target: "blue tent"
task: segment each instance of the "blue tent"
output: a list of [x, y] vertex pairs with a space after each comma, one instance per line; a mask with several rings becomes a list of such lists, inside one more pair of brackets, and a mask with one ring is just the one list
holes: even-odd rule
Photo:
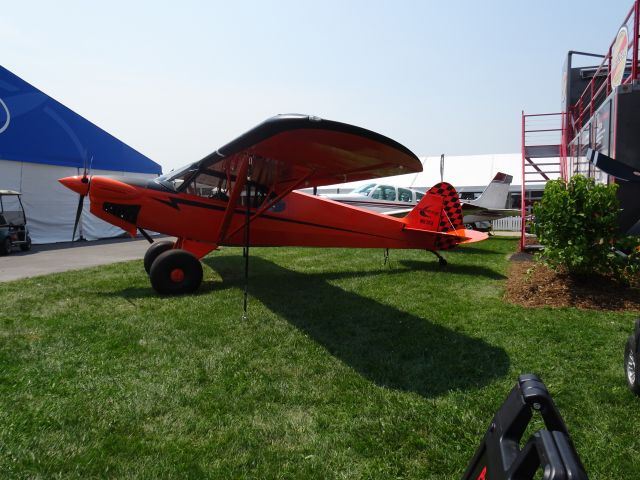
[[0, 65], [0, 160], [6, 160], [82, 168], [90, 162], [93, 169], [155, 174], [161, 175], [161, 166], [66, 107], [4, 68]]

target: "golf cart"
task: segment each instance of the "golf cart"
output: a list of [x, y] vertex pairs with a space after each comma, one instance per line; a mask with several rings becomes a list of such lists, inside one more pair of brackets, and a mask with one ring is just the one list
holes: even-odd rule
[[31, 249], [31, 239], [26, 224], [26, 217], [23, 205], [20, 198], [21, 193], [10, 190], [0, 190], [0, 255], [6, 255], [10, 253], [13, 246], [18, 246], [23, 251], [27, 251]]

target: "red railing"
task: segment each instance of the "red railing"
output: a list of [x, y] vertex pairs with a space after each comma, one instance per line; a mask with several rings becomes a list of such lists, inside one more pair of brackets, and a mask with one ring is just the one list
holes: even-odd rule
[[[612, 91], [611, 77], [612, 73], [612, 52], [616, 39], [614, 38], [610, 45], [606, 56], [596, 70], [591, 80], [575, 104], [570, 106], [569, 113], [571, 119], [568, 123], [567, 127], [572, 129], [572, 134], [577, 133], [588, 119], [592, 117], [597, 109]], [[638, 63], [639, 59], [638, 55], [639, 37], [640, 0], [636, 0], [616, 33], [616, 37], [621, 28], [625, 27], [632, 32], [630, 41], [628, 42], [624, 69], [625, 73], [622, 80], [621, 85], [630, 83], [638, 79], [639, 72]], [[629, 61], [629, 52], [631, 52], [631, 66], [630, 73], [626, 74], [626, 66]], [[574, 135], [568, 135], [568, 140]]]
[[521, 130], [521, 152], [522, 156], [521, 173], [521, 231], [520, 248], [523, 252], [526, 247], [526, 223], [530, 214], [527, 196], [527, 184], [538, 183], [545, 183], [559, 174], [566, 179], [567, 171], [567, 152], [566, 148], [567, 140], [565, 113], [526, 114], [522, 111]]

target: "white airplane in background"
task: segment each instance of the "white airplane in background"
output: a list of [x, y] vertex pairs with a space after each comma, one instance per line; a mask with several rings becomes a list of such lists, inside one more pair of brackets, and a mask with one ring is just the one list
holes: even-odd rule
[[[420, 201], [424, 194], [414, 189], [399, 187], [384, 183], [368, 183], [347, 194], [322, 194], [327, 198], [354, 206], [368, 209], [392, 216], [403, 217]], [[491, 182], [477, 199], [471, 200], [461, 200], [464, 215], [463, 224], [474, 224], [511, 216], [519, 216], [521, 213], [520, 209], [511, 209], [505, 208], [509, 190], [513, 177], [503, 173], [497, 173]]]

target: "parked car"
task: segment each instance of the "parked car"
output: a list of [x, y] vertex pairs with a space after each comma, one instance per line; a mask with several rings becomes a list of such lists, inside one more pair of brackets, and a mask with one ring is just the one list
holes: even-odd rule
[[20, 198], [21, 193], [11, 190], [0, 190], [0, 255], [5, 255], [9, 254], [14, 246], [18, 246], [23, 251], [27, 251], [31, 249], [31, 239], [28, 232], [26, 216], [23, 205]]

